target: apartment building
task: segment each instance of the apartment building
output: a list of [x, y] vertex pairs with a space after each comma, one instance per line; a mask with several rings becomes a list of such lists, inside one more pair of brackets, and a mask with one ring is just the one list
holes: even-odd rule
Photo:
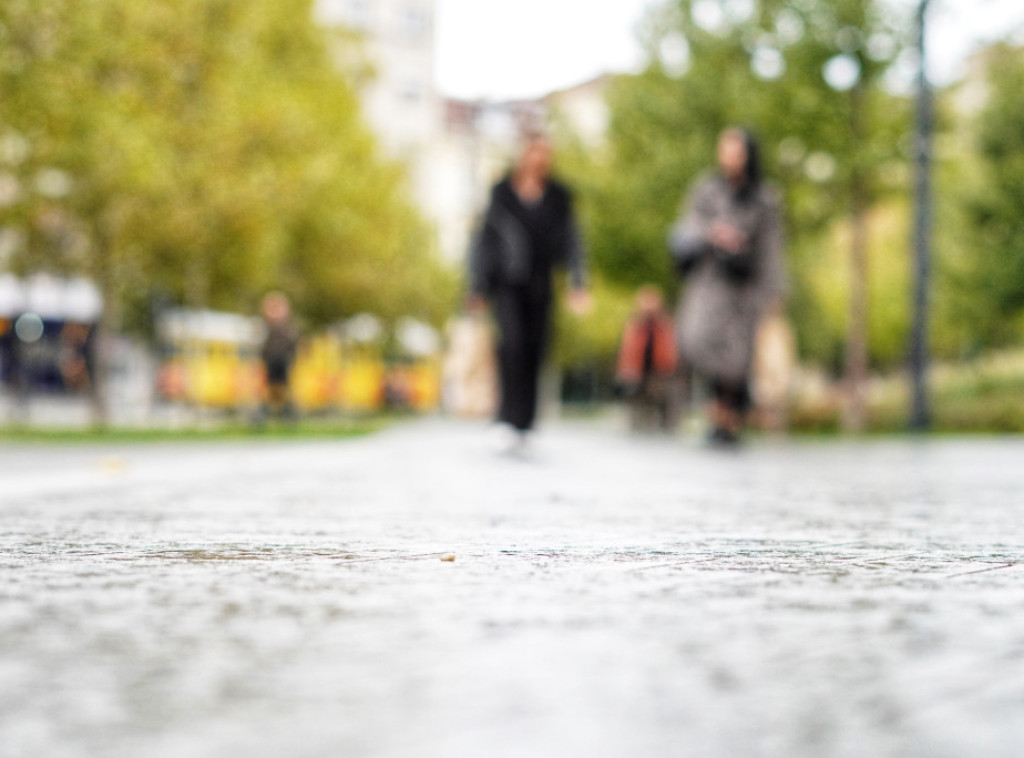
[[343, 25], [364, 35], [367, 55], [375, 68], [376, 76], [364, 94], [364, 103], [368, 117], [384, 144], [392, 153], [404, 158], [414, 156], [438, 137], [441, 127], [441, 102], [436, 90], [435, 71], [435, 0], [318, 0], [315, 13], [322, 23]]
[[425, 216], [432, 221], [437, 235], [428, 245], [453, 265], [459, 265], [465, 256], [474, 224], [487, 198], [488, 186], [508, 167], [518, 135], [525, 126], [544, 125], [551, 111], [556, 109], [587, 144], [596, 145], [603, 139], [608, 114], [604, 99], [608, 77], [602, 77], [539, 99], [507, 102], [468, 101], [445, 98], [436, 90], [436, 0], [318, 0], [316, 12], [321, 23], [343, 25], [364, 34], [367, 53], [377, 75], [364, 93], [365, 114], [387, 150], [408, 165], [415, 197]]

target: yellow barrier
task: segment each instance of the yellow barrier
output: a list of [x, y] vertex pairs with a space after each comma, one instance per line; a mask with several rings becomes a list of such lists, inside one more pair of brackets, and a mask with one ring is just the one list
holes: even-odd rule
[[184, 397], [191, 403], [205, 407], [228, 408], [256, 404], [260, 399], [262, 380], [262, 367], [257, 359], [244, 357], [238, 346], [230, 343], [200, 343], [191, 345], [181, 364], [184, 370]]
[[409, 367], [409, 404], [411, 409], [422, 412], [435, 410], [440, 406], [442, 384], [440, 359], [436, 356], [419, 360]]
[[343, 368], [341, 348], [337, 340], [329, 335], [323, 334], [308, 339], [301, 344], [291, 375], [290, 384], [293, 400], [297, 408], [305, 412], [326, 410], [336, 406], [340, 399], [340, 387]]
[[354, 412], [371, 412], [379, 410], [383, 406], [385, 373], [383, 361], [376, 355], [366, 353], [350, 357], [345, 363], [341, 376], [340, 392], [340, 404], [343, 409]]
[[[297, 410], [308, 413], [338, 409], [352, 413], [375, 413], [387, 403], [418, 412], [432, 411], [440, 405], [442, 381], [440, 355], [434, 355], [388, 364], [383, 358], [381, 346], [375, 342], [349, 342], [343, 345], [338, 337], [330, 333], [318, 333], [301, 341], [289, 378], [291, 400]], [[266, 380], [259, 352], [258, 332], [243, 329], [247, 322], [240, 316], [180, 311], [176, 313], [177, 320], [168, 320], [164, 343], [171, 353], [162, 364], [158, 378], [159, 391], [168, 400], [186, 401], [194, 405], [221, 409], [254, 407], [266, 401]], [[221, 335], [241, 335], [236, 339]]]

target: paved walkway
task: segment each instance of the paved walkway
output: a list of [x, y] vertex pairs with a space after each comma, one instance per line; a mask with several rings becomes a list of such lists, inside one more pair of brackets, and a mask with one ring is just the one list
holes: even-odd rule
[[1024, 440], [757, 444], [737, 454], [712, 453], [684, 441], [637, 441], [589, 424], [550, 427], [529, 462], [497, 458], [481, 450], [479, 427], [432, 421], [401, 427], [371, 438], [327, 443], [0, 447], [0, 756], [139, 758], [528, 756], [1017, 757], [1024, 738]]

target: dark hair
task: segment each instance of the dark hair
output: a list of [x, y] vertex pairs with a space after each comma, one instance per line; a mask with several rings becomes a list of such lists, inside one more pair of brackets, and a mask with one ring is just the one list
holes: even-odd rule
[[752, 131], [743, 127], [731, 127], [725, 130], [725, 134], [735, 134], [743, 142], [747, 156], [743, 174], [743, 183], [737, 192], [739, 199], [748, 200], [756, 195], [763, 181], [763, 174], [759, 143], [756, 137]]
[[539, 142], [551, 143], [550, 135], [543, 129], [534, 125], [527, 125], [520, 129], [517, 136], [516, 149], [517, 154], [520, 156], [530, 147]]

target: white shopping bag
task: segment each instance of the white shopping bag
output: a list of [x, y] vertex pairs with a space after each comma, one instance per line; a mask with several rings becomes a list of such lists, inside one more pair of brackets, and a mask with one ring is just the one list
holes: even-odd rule
[[480, 418], [493, 415], [497, 398], [497, 381], [494, 332], [489, 319], [484, 316], [461, 315], [453, 321], [449, 330], [449, 346], [446, 358], [445, 375], [446, 408], [456, 415], [468, 418]]

